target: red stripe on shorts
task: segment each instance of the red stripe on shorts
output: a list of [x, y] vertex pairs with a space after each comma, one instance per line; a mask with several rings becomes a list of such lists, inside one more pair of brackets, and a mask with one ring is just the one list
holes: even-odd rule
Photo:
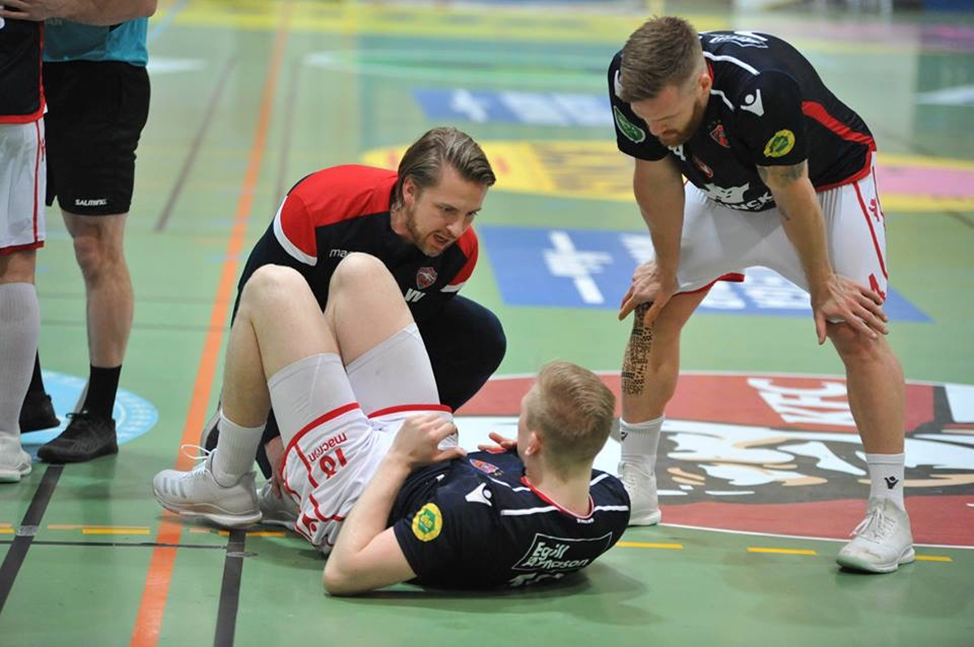
[[870, 215], [861, 193], [858, 182], [853, 184], [865, 219], [869, 227], [873, 242], [875, 251], [877, 255], [884, 278], [888, 279], [888, 275], [883, 257], [878, 242], [874, 227], [870, 219]]
[[452, 413], [452, 409], [448, 406], [439, 404], [407, 404], [405, 405], [399, 405], [378, 410], [369, 414], [368, 417], [373, 418], [406, 411], [443, 411], [448, 413]]
[[39, 175], [40, 161], [42, 153], [42, 147], [40, 131], [40, 120], [35, 121], [35, 129], [37, 140], [37, 150], [35, 160], [34, 187], [33, 194], [33, 229], [34, 241], [38, 242], [38, 219], [39, 209], [38, 205], [39, 183]]

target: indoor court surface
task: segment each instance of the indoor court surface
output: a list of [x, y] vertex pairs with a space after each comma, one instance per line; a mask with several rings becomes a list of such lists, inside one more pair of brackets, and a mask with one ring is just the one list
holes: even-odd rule
[[[116, 410], [121, 444], [119, 455], [61, 467], [38, 463], [21, 484], [0, 485], [0, 646], [117, 645], [481, 645], [974, 645], [974, 51], [974, 10], [883, 13], [870, 1], [859, 11], [827, 2], [743, 12], [720, 2], [331, 2], [304, 0], [161, 0], [149, 28], [152, 110], [138, 150], [136, 190], [125, 241], [137, 307]], [[493, 309], [505, 326], [509, 351], [495, 379], [460, 414], [461, 443], [470, 448], [491, 429], [509, 430], [530, 376], [543, 362], [560, 357], [600, 372], [615, 387], [630, 323], [615, 320], [619, 301], [650, 242], [631, 195], [631, 161], [617, 151], [606, 93], [605, 68], [631, 32], [651, 13], [680, 13], [703, 29], [754, 30], [781, 35], [807, 54], [833, 92], [862, 115], [879, 142], [878, 173], [889, 240], [891, 337], [907, 377], [907, 493], [918, 559], [890, 576], [841, 572], [833, 559], [864, 513], [868, 483], [837, 354], [817, 343], [805, 295], [768, 269], [749, 272], [747, 283], [716, 288], [684, 332], [681, 383], [668, 415], [660, 450], [661, 527], [630, 528], [621, 542], [581, 575], [556, 585], [494, 594], [444, 593], [403, 585], [359, 599], [328, 598], [321, 585], [322, 560], [303, 539], [267, 525], [230, 533], [163, 514], [151, 493], [151, 477], [162, 468], [192, 466], [179, 445], [195, 442], [218, 397], [229, 312], [243, 261], [292, 184], [314, 170], [347, 162], [394, 166], [405, 147], [434, 125], [457, 125], [482, 143], [499, 177], [475, 223], [481, 242], [480, 263], [462, 293]], [[48, 209], [48, 242], [38, 255], [44, 375], [60, 416], [73, 409], [87, 375], [83, 284], [59, 213]], [[597, 466], [614, 471], [619, 445], [611, 439]], [[58, 433], [52, 430], [23, 436], [29, 452]]]

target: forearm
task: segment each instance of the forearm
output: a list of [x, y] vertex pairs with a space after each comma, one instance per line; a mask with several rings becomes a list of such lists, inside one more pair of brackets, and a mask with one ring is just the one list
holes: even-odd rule
[[768, 167], [760, 168], [762, 178], [771, 190], [778, 208], [785, 233], [795, 249], [808, 282], [810, 291], [814, 294], [831, 279], [833, 273], [828, 254], [824, 217], [813, 186], [807, 177], [804, 162], [796, 167]]
[[117, 24], [139, 18], [152, 16], [155, 12], [158, 0], [68, 0], [64, 3], [62, 13], [59, 17], [76, 22], [93, 25], [105, 26]]
[[683, 223], [684, 203], [685, 199], [683, 185], [678, 172], [673, 176], [651, 180], [641, 176], [637, 169], [634, 179], [634, 194], [644, 220], [649, 230], [654, 245], [657, 268], [663, 273], [675, 275], [679, 261]]
[[374, 538], [384, 531], [393, 504], [398, 493], [410, 472], [408, 465], [391, 454], [385, 457], [368, 485], [343, 524], [336, 544], [329, 557], [328, 567], [347, 572], [353, 572], [360, 566], [359, 557]]

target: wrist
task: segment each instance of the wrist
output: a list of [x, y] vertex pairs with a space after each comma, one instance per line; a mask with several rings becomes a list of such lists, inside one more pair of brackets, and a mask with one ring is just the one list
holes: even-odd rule
[[413, 471], [414, 467], [405, 455], [400, 454], [392, 449], [383, 459], [380, 465], [379, 472], [384, 474], [391, 479], [396, 479], [404, 481], [409, 474]]

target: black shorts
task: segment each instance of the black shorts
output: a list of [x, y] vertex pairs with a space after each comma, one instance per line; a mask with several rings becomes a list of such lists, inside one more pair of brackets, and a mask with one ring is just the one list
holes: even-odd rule
[[46, 205], [52, 205], [56, 196], [62, 211], [79, 215], [103, 215], [127, 213], [130, 208], [134, 185], [135, 153], [142, 130], [148, 118], [150, 86], [146, 68], [119, 62], [72, 61], [44, 64], [43, 76], [48, 112], [45, 117], [48, 175]]

